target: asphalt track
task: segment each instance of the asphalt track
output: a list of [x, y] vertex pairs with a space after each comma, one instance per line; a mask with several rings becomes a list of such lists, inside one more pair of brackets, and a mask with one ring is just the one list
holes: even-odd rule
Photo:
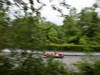
[[[95, 59], [100, 60], [100, 52], [90, 52], [92, 53], [88, 52], [90, 53], [82, 52], [56, 52], [59, 53], [64, 54], [64, 58], [55, 58], [56, 60], [60, 60], [62, 62], [68, 64], [72, 64], [80, 61], [87, 60], [85, 61], [90, 61], [91, 59], [94, 60], [92, 59], [97, 60]], [[48, 53], [53, 53], [49, 51], [48, 51]]]
[[[64, 63], [70, 65], [68, 64], [72, 64], [82, 60], [87, 60], [87, 61], [91, 59], [91, 58], [95, 60], [98, 59], [100, 60], [100, 52], [90, 52], [92, 53], [88, 52], [89, 53], [85, 52], [71, 52], [61, 51], [63, 52], [59, 51], [57, 51], [55, 52], [57, 53], [64, 54], [64, 57], [62, 58], [55, 58], [55, 60], [58, 60]], [[33, 51], [32, 54], [33, 52], [33, 56], [34, 54], [39, 55], [40, 53], [43, 57], [43, 53], [45, 52], [39, 51], [35, 50], [37, 51]], [[4, 54], [9, 54], [10, 50], [4, 50], [4, 52], [3, 50]], [[45, 51], [47, 53], [54, 53], [55, 51]], [[18, 51], [19, 53], [23, 50], [15, 50]], [[30, 53], [32, 52], [29, 50], [26, 52]]]

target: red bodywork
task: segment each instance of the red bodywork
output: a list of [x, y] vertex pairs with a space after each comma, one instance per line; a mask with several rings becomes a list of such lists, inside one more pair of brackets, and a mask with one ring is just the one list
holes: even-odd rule
[[63, 58], [64, 56], [64, 54], [56, 53], [45, 53], [44, 56], [49, 56], [59, 58]]

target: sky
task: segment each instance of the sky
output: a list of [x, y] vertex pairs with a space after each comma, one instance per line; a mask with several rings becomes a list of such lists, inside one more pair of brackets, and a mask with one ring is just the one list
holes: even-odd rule
[[[53, 10], [51, 7], [51, 5], [57, 5], [55, 6], [59, 7], [58, 3], [59, 5], [59, 2], [63, 1], [61, 0], [52, 0], [51, 4], [49, 1], [50, 0], [39, 0], [46, 4], [45, 8], [44, 6], [43, 9], [41, 11], [41, 16], [46, 18], [47, 22], [48, 21], [54, 22], [53, 23], [58, 25], [62, 25], [63, 23], [64, 18], [62, 18], [58, 12]], [[71, 7], [71, 8], [74, 7], [78, 10], [76, 11], [79, 12], [84, 8], [86, 7], [90, 7], [97, 1], [95, 0], [66, 0], [66, 3], [72, 6]], [[68, 9], [64, 9], [66, 8], [59, 6], [63, 9], [63, 13], [66, 14], [68, 14], [68, 12], [69, 14]], [[13, 12], [16, 10], [18, 10], [18, 8], [14, 7], [12, 7], [13, 10], [15, 10], [9, 13], [14, 13]], [[39, 7], [39, 4], [35, 2], [35, 7]], [[24, 0], [22, 1], [28, 2], [28, 0]], [[21, 16], [20, 12], [19, 13]], [[35, 1], [37, 0], [33, 0]], [[11, 14], [11, 15], [12, 15], [13, 14]]]
[[[52, 9], [50, 6], [50, 5], [60, 3], [58, 2], [62, 0], [57, 1], [59, 0], [55, 0], [50, 4], [48, 4], [48, 0], [41, 0], [49, 5], [45, 6], [47, 7], [43, 7], [45, 8], [41, 11], [43, 17], [46, 17], [47, 20], [52, 22], [58, 25], [62, 25], [63, 19], [63, 18], [59, 16], [61, 15], [57, 12], [53, 10]], [[77, 10], [77, 12], [81, 12], [79, 11], [85, 7], [90, 7], [94, 4], [96, 0], [66, 0], [66, 2], [70, 5], [72, 6], [70, 7], [75, 7]], [[65, 9], [63, 10], [64, 14], [68, 14], [68, 10]]]

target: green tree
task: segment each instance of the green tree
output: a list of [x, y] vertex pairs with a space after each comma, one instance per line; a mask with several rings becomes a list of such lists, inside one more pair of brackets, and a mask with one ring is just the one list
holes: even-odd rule
[[66, 16], [65, 20], [64, 21], [63, 29], [65, 36], [64, 37], [66, 38], [66, 42], [70, 43], [74, 43], [78, 44], [79, 42], [78, 43], [79, 40], [78, 39], [81, 33], [79, 26], [77, 23], [77, 21], [74, 16]]
[[30, 50], [34, 49], [32, 50], [41, 49], [45, 48], [46, 44], [46, 40], [47, 42], [45, 34], [45, 29], [43, 29], [41, 25], [41, 28], [40, 25], [39, 21], [37, 17], [24, 17], [26, 18], [21, 18], [17, 19], [12, 22], [12, 26], [10, 28], [9, 35], [8, 39], [9, 37], [9, 44], [11, 48], [15, 48], [26, 49], [32, 49]]
[[93, 42], [93, 39], [95, 43], [96, 39], [98, 36], [100, 26], [99, 25], [99, 18], [97, 12], [96, 13], [94, 8], [86, 8], [82, 10], [80, 14], [80, 18], [79, 23], [81, 29], [82, 35], [82, 36], [86, 36], [88, 38], [88, 42], [90, 40], [91, 41], [92, 40]]

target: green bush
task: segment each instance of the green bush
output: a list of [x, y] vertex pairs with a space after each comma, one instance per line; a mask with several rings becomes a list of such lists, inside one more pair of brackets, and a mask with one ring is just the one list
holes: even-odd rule
[[0, 75], [68, 75], [67, 69], [65, 69], [64, 65], [65, 67], [65, 65], [57, 61], [52, 59], [53, 58], [48, 58], [44, 60], [45, 59], [39, 56], [33, 56], [33, 54], [28, 54], [28, 53], [23, 56], [23, 55], [19, 53], [20, 54], [16, 54], [12, 55], [14, 54], [8, 56], [4, 55], [0, 56]]
[[91, 60], [93, 61], [89, 62], [84, 61], [78, 64], [77, 66], [79, 69], [79, 74], [82, 75], [100, 75], [100, 60]]
[[[95, 60], [93, 59], [88, 62], [89, 61], [83, 61], [76, 64], [76, 66], [79, 70], [78, 72], [72, 71], [74, 70], [69, 70], [66, 65], [62, 63], [59, 61], [55, 60], [52, 58], [47, 58], [44, 60], [45, 59], [37, 56], [36, 57], [31, 54], [27, 54], [27, 52], [24, 56], [21, 54], [14, 54], [14, 56], [11, 52], [12, 55], [8, 56], [4, 55], [0, 55], [0, 75], [100, 75], [100, 60]], [[15, 59], [12, 59], [13, 58]]]
[[49, 44], [48, 47], [49, 50], [57, 50], [60, 51], [58, 50], [62, 51], [60, 50], [65, 51], [100, 51], [100, 45], [84, 45], [70, 44]]
[[12, 70], [14, 66], [15, 65], [11, 64], [11, 60], [8, 58], [4, 56], [0, 56], [0, 75], [10, 75]]

